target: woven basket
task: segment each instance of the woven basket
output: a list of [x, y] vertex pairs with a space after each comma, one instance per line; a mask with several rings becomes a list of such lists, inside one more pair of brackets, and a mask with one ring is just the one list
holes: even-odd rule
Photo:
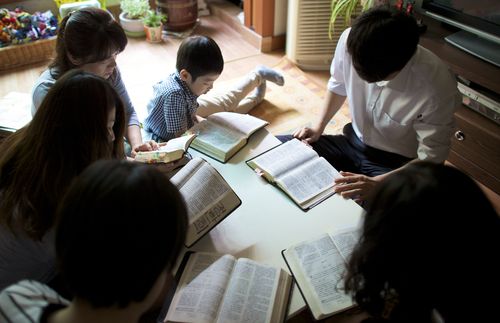
[[11, 45], [6, 47], [0, 48], [0, 71], [8, 69], [31, 64], [46, 61], [52, 58], [55, 52], [56, 36], [47, 39], [39, 40], [33, 42], [20, 45]]

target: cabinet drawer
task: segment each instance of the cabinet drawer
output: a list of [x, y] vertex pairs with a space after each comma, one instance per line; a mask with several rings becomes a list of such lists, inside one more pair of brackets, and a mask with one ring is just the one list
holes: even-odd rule
[[476, 179], [496, 192], [500, 194], [500, 127], [493, 122], [473, 111], [465, 107], [461, 107], [456, 113], [456, 127], [454, 135], [452, 139], [451, 150], [449, 157], [449, 161]]

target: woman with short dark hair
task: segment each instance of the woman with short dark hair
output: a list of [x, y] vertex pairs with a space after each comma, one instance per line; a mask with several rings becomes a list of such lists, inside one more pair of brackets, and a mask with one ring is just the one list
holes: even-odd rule
[[139, 119], [131, 101], [116, 64], [116, 56], [123, 51], [127, 44], [127, 38], [121, 26], [108, 11], [92, 7], [87, 7], [73, 12], [62, 19], [58, 33], [56, 47], [56, 56], [48, 69], [44, 71], [36, 82], [32, 90], [32, 114], [35, 114], [48, 91], [61, 76], [68, 71], [77, 68], [81, 69], [107, 79], [119, 95], [125, 106], [126, 118], [128, 126], [125, 133], [126, 138], [131, 148], [130, 154], [133, 158], [137, 152], [158, 149], [156, 143], [152, 141], [143, 144]]

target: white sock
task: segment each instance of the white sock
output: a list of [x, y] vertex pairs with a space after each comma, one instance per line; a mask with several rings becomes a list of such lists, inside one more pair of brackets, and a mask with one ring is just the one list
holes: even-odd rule
[[[284, 78], [280, 73], [273, 69], [267, 67], [263, 65], [260, 65], [256, 67], [255, 72], [261, 76], [264, 80], [270, 81], [277, 84], [277, 85], [282, 86], [284, 83]], [[265, 92], [265, 88], [264, 86], [264, 90]]]

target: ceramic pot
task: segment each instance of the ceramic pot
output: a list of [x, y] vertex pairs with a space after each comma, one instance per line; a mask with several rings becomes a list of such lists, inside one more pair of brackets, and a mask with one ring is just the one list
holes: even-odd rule
[[144, 26], [143, 22], [139, 19], [130, 19], [125, 17], [125, 13], [122, 12], [119, 16], [120, 22], [121, 25], [125, 32], [127, 36], [134, 37], [142, 37], [145, 35]]

